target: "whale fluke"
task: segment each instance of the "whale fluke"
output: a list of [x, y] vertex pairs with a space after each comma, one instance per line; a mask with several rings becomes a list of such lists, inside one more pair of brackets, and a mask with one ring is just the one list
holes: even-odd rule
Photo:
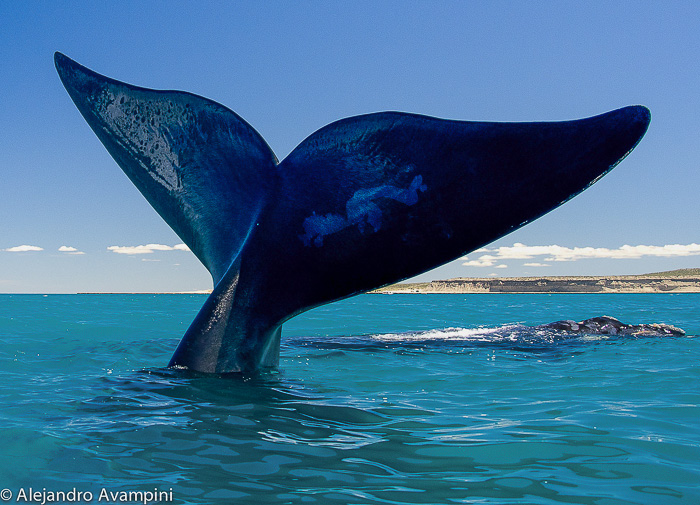
[[216, 102], [186, 92], [150, 90], [103, 77], [57, 52], [55, 62], [60, 78], [82, 115], [132, 182], [210, 271], [215, 289], [184, 336], [169, 364], [206, 372], [248, 371], [277, 365], [282, 322], [310, 308], [408, 278], [452, 260], [509, 233], [567, 201], [608, 172], [634, 148], [647, 129], [651, 113], [643, 106], [630, 106], [583, 120], [542, 123], [500, 123], [456, 121], [398, 112], [383, 112], [341, 119], [310, 135], [280, 163], [260, 135], [238, 115]]

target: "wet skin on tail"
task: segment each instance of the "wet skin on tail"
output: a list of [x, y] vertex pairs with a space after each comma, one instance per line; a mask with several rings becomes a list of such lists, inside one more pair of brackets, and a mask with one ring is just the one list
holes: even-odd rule
[[566, 202], [610, 170], [634, 148], [647, 129], [651, 113], [643, 106], [627, 107], [582, 120], [544, 123], [500, 123], [456, 121], [398, 112], [382, 112], [343, 119], [326, 126], [311, 135], [280, 163], [261, 136], [238, 115], [216, 102], [186, 92], [150, 90], [103, 77], [57, 52], [55, 62], [60, 78], [80, 112], [127, 176], [213, 275], [214, 290], [187, 331], [169, 364], [206, 372], [250, 371], [278, 364], [281, 323], [307, 309], [405, 279], [445, 263], [501, 237]]

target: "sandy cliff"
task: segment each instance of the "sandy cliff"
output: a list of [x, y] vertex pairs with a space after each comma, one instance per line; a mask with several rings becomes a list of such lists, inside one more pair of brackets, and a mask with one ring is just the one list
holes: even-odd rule
[[416, 284], [398, 284], [375, 291], [383, 293], [635, 293], [700, 292], [700, 275], [692, 276], [658, 276], [658, 273], [644, 276], [576, 277], [534, 277], [512, 278], [459, 278]]

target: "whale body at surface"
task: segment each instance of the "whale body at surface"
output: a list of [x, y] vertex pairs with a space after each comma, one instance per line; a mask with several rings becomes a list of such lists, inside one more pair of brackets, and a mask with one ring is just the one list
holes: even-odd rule
[[280, 163], [260, 135], [238, 115], [216, 102], [186, 92], [153, 90], [129, 85], [95, 73], [57, 52], [55, 62], [60, 78], [80, 112], [124, 172], [212, 274], [214, 288], [176, 350], [170, 364], [205, 372], [250, 371], [277, 365], [282, 322], [307, 309], [405, 279], [445, 263], [501, 237], [564, 203], [604, 175], [633, 149], [647, 129], [651, 114], [644, 106], [630, 106], [583, 120], [540, 123], [500, 123], [456, 121], [398, 112], [383, 112], [342, 119], [317, 130]]
[[641, 324], [626, 324], [611, 316], [598, 316], [577, 322], [572, 320], [563, 320], [533, 327], [534, 329], [553, 330], [576, 334], [599, 335], [623, 335], [656, 337], [671, 336], [685, 336], [685, 331], [677, 327], [670, 325], [661, 323]]

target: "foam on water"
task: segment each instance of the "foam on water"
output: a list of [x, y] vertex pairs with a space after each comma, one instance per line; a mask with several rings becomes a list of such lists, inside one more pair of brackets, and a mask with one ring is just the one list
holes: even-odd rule
[[520, 325], [504, 325], [504, 326], [493, 328], [454, 328], [436, 329], [425, 331], [388, 334], [372, 335], [371, 338], [381, 341], [398, 341], [402, 342], [409, 341], [477, 341], [483, 342], [488, 341], [494, 341], [498, 338], [508, 338], [504, 333], [510, 333], [510, 338], [515, 339], [515, 330], [519, 329]]

